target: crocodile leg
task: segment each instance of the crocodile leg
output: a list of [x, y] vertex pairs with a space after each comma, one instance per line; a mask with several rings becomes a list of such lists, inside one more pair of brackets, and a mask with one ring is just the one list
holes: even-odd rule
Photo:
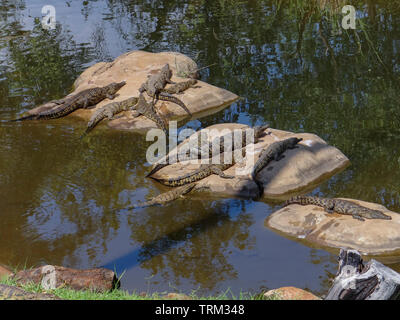
[[132, 110], [131, 115], [133, 118], [136, 118], [140, 116], [141, 115], [140, 112], [139, 112], [136, 110]]
[[352, 215], [353, 218], [361, 221], [365, 221], [366, 220], [359, 215], [355, 214]]
[[108, 118], [110, 121], [113, 120], [119, 119], [123, 117], [123, 115], [114, 115], [116, 116], [108, 117]]
[[279, 161], [285, 157], [286, 156], [277, 154], [274, 156], [274, 160], [277, 161]]
[[87, 97], [84, 101], [83, 108], [83, 109], [87, 109], [88, 107], [89, 101]]

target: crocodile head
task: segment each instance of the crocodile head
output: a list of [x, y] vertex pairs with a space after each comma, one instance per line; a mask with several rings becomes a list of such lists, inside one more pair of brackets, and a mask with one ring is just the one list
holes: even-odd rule
[[168, 79], [171, 79], [172, 75], [172, 70], [170, 68], [168, 62], [167, 65], [166, 63], [162, 69], [161, 68], [161, 73], [166, 74]]
[[254, 129], [254, 135], [255, 139], [259, 138], [260, 137], [266, 132], [264, 132], [268, 127], [269, 129], [269, 125], [267, 124], [265, 125], [259, 126], [255, 126]]
[[302, 138], [293, 137], [288, 139], [287, 140], [288, 145], [293, 146], [294, 146], [299, 143], [299, 142], [303, 140]]
[[114, 82], [106, 86], [108, 94], [114, 95], [112, 94], [114, 94], [121, 88], [126, 84], [126, 81], [124, 81], [117, 83], [118, 82]]

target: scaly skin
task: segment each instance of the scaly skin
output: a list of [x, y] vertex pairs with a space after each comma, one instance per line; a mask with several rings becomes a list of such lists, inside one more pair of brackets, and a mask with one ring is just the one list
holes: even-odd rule
[[181, 93], [186, 90], [192, 87], [194, 88], [197, 81], [196, 79], [189, 79], [189, 80], [177, 83], [169, 87], [162, 89], [162, 91], [171, 94], [177, 94]]
[[89, 133], [99, 122], [106, 118], [110, 120], [114, 119], [115, 115], [123, 111], [127, 111], [129, 109], [133, 106], [137, 104], [139, 98], [135, 97], [132, 97], [125, 100], [117, 102], [113, 102], [106, 105], [95, 111], [88, 123], [87, 128], [82, 137]]
[[[234, 151], [236, 146], [233, 141], [233, 133], [229, 133], [223, 136], [214, 138], [215, 139], [205, 145], [201, 145], [201, 136], [198, 137], [199, 141], [197, 145], [200, 146], [197, 148], [198, 152], [192, 152], [190, 157], [185, 160], [193, 160], [200, 159], [203, 153], [202, 150], [206, 149], [205, 152], [208, 152], [209, 157], [212, 157], [212, 151], [213, 145], [217, 145], [219, 142], [219, 147], [220, 153], [232, 150], [224, 150], [225, 144], [224, 145], [225, 139], [232, 139], [232, 148]], [[178, 162], [178, 158], [176, 154], [171, 157], [167, 156], [164, 163], [160, 163], [156, 164], [149, 174], [146, 175], [147, 178], [167, 165], [172, 164]], [[254, 132], [254, 143], [257, 143], [259, 139], [264, 133], [267, 128], [269, 128], [269, 125], [264, 125], [262, 126], [257, 126], [253, 128]], [[249, 128], [243, 128], [242, 131], [242, 143], [240, 147], [244, 147], [251, 142], [246, 139], [246, 130]]]
[[[183, 102], [179, 99], [173, 96], [166, 93], [161, 92], [155, 96], [158, 100], [166, 101], [174, 103], [178, 105], [184, 109], [191, 117], [193, 115]], [[150, 94], [149, 96], [151, 96]]]
[[392, 218], [380, 211], [367, 208], [350, 201], [334, 198], [325, 198], [310, 196], [296, 196], [286, 201], [283, 206], [286, 206], [291, 204], [310, 205], [314, 205], [318, 206], [323, 207], [326, 212], [330, 213], [334, 213], [334, 212], [345, 215], [351, 215], [355, 219], [362, 221], [366, 220], [363, 218], [370, 219], [378, 219], [391, 220]]
[[181, 186], [195, 182], [207, 177], [213, 174], [219, 175], [221, 178], [232, 179], [235, 177], [233, 176], [226, 175], [222, 172], [232, 166], [234, 164], [202, 164], [200, 168], [193, 172], [176, 178], [166, 179], [155, 179], [166, 186], [176, 187], [177, 186]]
[[154, 75], [150, 76], [144, 84], [139, 88], [139, 92], [142, 93], [146, 91], [149, 96], [153, 98], [153, 104], [155, 99], [160, 100], [171, 102], [176, 104], [180, 106], [191, 116], [193, 116], [189, 110], [183, 102], [179, 99], [164, 92], [162, 92], [165, 87], [167, 83], [172, 84], [177, 84], [171, 81], [172, 74], [172, 70], [169, 68], [169, 64], [166, 64], [161, 70], [160, 72]]
[[257, 180], [256, 179], [257, 174], [273, 160], [278, 161], [284, 157], [282, 154], [288, 149], [293, 149], [297, 147], [296, 145], [303, 139], [294, 137], [284, 140], [275, 142], [270, 145], [264, 150], [260, 154], [259, 158], [253, 168], [252, 175], [253, 180]]
[[[189, 184], [198, 181], [207, 177], [213, 174], [220, 176], [222, 178], [229, 179], [233, 179], [235, 176], [226, 175], [223, 171], [231, 167], [235, 164], [233, 155], [231, 163], [224, 163], [224, 154], [219, 154], [220, 159], [218, 164], [212, 164], [214, 163], [207, 164], [203, 164], [195, 171], [176, 178], [165, 179], [161, 178], [152, 178], [165, 185], [174, 187]], [[242, 156], [245, 156], [245, 148], [242, 148]]]
[[174, 84], [176, 83], [171, 81], [172, 74], [172, 70], [170, 69], [169, 64], [166, 64], [161, 70], [160, 72], [154, 75], [151, 75], [144, 84], [143, 83], [138, 92], [143, 93], [145, 90], [149, 96], [154, 97], [160, 93], [162, 89], [166, 86], [167, 83]]
[[31, 115], [14, 120], [12, 121], [35, 120], [41, 120], [54, 119], [62, 117], [67, 115], [80, 108], [88, 108], [100, 102], [106, 98], [114, 99], [116, 92], [127, 83], [123, 81], [119, 83], [112, 83], [104, 87], [97, 87], [84, 90], [71, 97], [65, 100], [53, 101], [59, 104], [55, 109], [50, 110], [37, 114]]
[[191, 183], [174, 189], [156, 196], [149, 201], [138, 204], [131, 207], [127, 208], [127, 210], [130, 210], [138, 208], [142, 208], [157, 205], [161, 205], [175, 200], [190, 192], [194, 187], [196, 185], [195, 183]]
[[166, 126], [165, 121], [159, 116], [154, 107], [154, 103], [148, 103], [144, 97], [144, 96], [141, 92], [138, 99], [138, 103], [132, 108], [130, 109], [135, 110], [136, 110], [138, 114], [136, 115], [132, 115], [135, 116], [142, 115], [151, 120], [155, 122], [159, 128], [163, 130], [167, 136], [168, 132]]

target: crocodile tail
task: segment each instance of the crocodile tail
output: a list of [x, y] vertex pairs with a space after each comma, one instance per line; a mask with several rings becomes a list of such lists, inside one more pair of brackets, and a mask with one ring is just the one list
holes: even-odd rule
[[88, 127], [80, 137], [80, 140], [84, 139], [93, 128], [94, 127]]
[[263, 196], [264, 192], [264, 184], [260, 181], [256, 179], [254, 180], [258, 187], [258, 198], [261, 198]]
[[161, 93], [158, 95], [158, 99], [166, 101], [172, 102], [180, 106], [191, 116], [193, 115], [183, 102], [179, 99], [171, 95], [163, 93]]
[[150, 171], [151, 172], [147, 174], [146, 177], [150, 177], [152, 175], [156, 172], [160, 170], [169, 164], [158, 164]]
[[283, 207], [287, 206], [291, 204], [303, 204], [305, 199], [303, 196], [295, 196], [289, 199], [284, 202]]
[[31, 114], [33, 115], [28, 115], [17, 119], [9, 120], [9, 122], [16, 122], [28, 120], [35, 120], [39, 118], [39, 115], [37, 114]]
[[285, 202], [284, 206], [291, 204], [310, 205], [324, 206], [325, 201], [324, 198], [321, 198], [313, 196], [295, 196]]

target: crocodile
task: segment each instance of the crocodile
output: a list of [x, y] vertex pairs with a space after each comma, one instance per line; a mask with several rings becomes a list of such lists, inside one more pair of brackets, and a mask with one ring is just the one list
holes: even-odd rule
[[110, 120], [115, 119], [115, 115], [123, 111], [127, 111], [129, 109], [133, 106], [137, 104], [138, 100], [138, 97], [132, 97], [125, 100], [117, 102], [113, 102], [103, 106], [94, 112], [88, 123], [87, 128], [82, 137], [86, 135], [101, 121], [106, 118]]
[[370, 219], [378, 219], [391, 220], [392, 218], [380, 211], [364, 207], [355, 203], [351, 201], [334, 198], [325, 198], [313, 196], [296, 196], [286, 201], [283, 206], [284, 207], [291, 204], [310, 205], [314, 205], [318, 206], [323, 207], [326, 212], [330, 213], [334, 213], [334, 212], [345, 215], [351, 215], [355, 219], [362, 221], [366, 220], [363, 218]]
[[195, 187], [196, 183], [189, 183], [191, 184], [184, 185], [177, 188], [175, 188], [169, 191], [156, 196], [149, 201], [143, 202], [137, 205], [132, 206], [126, 209], [127, 210], [132, 210], [134, 209], [147, 207], [157, 205], [161, 205], [175, 200], [184, 195], [188, 193]]
[[145, 91], [149, 96], [153, 98], [153, 104], [155, 101], [155, 99], [174, 103], [180, 106], [191, 116], [193, 116], [189, 110], [183, 102], [179, 99], [163, 91], [167, 83], [168, 84], [177, 84], [171, 80], [172, 74], [172, 70], [170, 69], [169, 64], [166, 64], [161, 70], [160, 72], [156, 74], [149, 77], [145, 83], [143, 83], [139, 89], [139, 92], [142, 93]]
[[144, 94], [140, 93], [137, 104], [131, 108], [133, 117], [138, 117], [136, 116], [142, 115], [151, 120], [155, 122], [158, 127], [163, 130], [166, 135], [168, 135], [168, 131], [165, 122], [158, 114], [154, 106], [154, 102], [148, 103], [143, 95]]
[[[223, 171], [224, 171], [231, 167], [235, 164], [233, 157], [231, 157], [232, 161], [229, 163], [225, 163], [224, 159], [225, 153], [219, 155], [219, 163], [201, 164], [199, 168], [193, 172], [174, 178], [166, 178], [168, 179], [161, 178], [157, 178], [151, 177], [154, 179], [165, 185], [174, 187], [189, 184], [198, 181], [211, 175], [215, 174], [222, 178], [227, 179], [232, 179], [235, 177], [230, 175], [226, 175]], [[246, 155], [245, 154], [245, 148], [242, 148], [242, 156]]]
[[197, 82], [197, 80], [195, 79], [189, 79], [189, 80], [177, 83], [169, 87], [162, 89], [162, 92], [165, 92], [171, 94], [182, 94], [183, 92], [184, 91], [190, 88], [199, 88], [199, 86], [195, 86], [195, 85]]
[[172, 70], [170, 69], [169, 64], [165, 64], [162, 68], [159, 73], [149, 76], [146, 82], [142, 84], [139, 90], [140, 94], [146, 91], [148, 95], [154, 98], [156, 95], [160, 93], [162, 89], [166, 86], [167, 83], [171, 84], [175, 84], [175, 82], [171, 81], [172, 74]]
[[123, 80], [122, 82], [116, 83], [114, 82], [104, 87], [96, 87], [87, 89], [80, 92], [74, 95], [63, 100], [51, 101], [59, 105], [53, 109], [49, 110], [36, 114], [29, 115], [12, 121], [37, 120], [41, 120], [54, 119], [62, 117], [67, 115], [78, 109], [82, 108], [86, 109], [97, 104], [106, 98], [110, 99], [114, 99], [116, 92], [127, 83]]
[[[235, 136], [233, 132], [225, 135], [216, 137], [209, 143], [208, 138], [206, 144], [201, 145], [201, 134], [198, 135], [198, 147], [197, 152], [191, 152], [189, 157], [186, 158], [186, 160], [193, 160], [200, 159], [204, 152], [208, 153], [209, 157], [212, 157], [213, 151], [213, 146], [219, 145], [220, 154], [221, 153], [232, 150], [225, 150], [225, 140], [229, 138], [232, 142], [232, 147], [233, 151], [237, 145], [235, 145], [233, 140]], [[168, 154], [162, 163], [157, 163], [151, 171], [145, 176], [148, 177], [152, 175], [164, 167], [174, 163], [178, 162], [178, 158], [176, 153], [171, 156], [171, 158]], [[268, 124], [260, 126], [256, 126], [253, 128], [254, 138], [254, 143], [258, 142], [260, 137], [264, 134], [265, 130], [270, 127]], [[242, 142], [240, 147], [244, 147], [251, 142], [246, 138], [246, 132], [249, 128], [247, 127], [242, 129]], [[185, 154], [188, 150], [185, 150]]]
[[156, 180], [165, 185], [174, 187], [181, 186], [198, 181], [211, 175], [214, 174], [226, 179], [233, 179], [234, 176], [227, 175], [222, 172], [227, 169], [234, 164], [202, 164], [199, 169], [195, 170], [194, 172], [183, 175], [176, 178], [165, 179], [161, 178], [157, 178]]
[[297, 144], [304, 139], [300, 138], [293, 137], [284, 140], [275, 142], [270, 145], [264, 150], [261, 153], [258, 159], [253, 168], [252, 172], [252, 176], [253, 180], [257, 180], [256, 179], [257, 174], [273, 160], [278, 161], [284, 157], [283, 153], [288, 149], [292, 149], [297, 148]]

